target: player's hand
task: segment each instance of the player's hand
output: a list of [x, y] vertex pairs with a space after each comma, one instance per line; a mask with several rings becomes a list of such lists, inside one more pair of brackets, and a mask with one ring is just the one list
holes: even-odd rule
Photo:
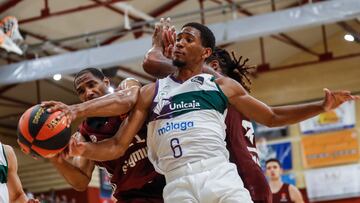
[[60, 116], [59, 114], [58, 118], [62, 118], [64, 115], [66, 118], [65, 123], [67, 127], [70, 127], [72, 121], [76, 119], [77, 117], [77, 109], [75, 105], [67, 105], [61, 102], [55, 101], [45, 101], [41, 103], [42, 108], [43, 107], [45, 107], [47, 108], [47, 112], [52, 113], [56, 111], [61, 111]]
[[118, 87], [119, 88], [116, 88], [117, 91], [122, 90], [128, 89], [132, 87], [137, 87], [141, 88], [141, 86], [142, 86], [140, 82], [134, 78], [127, 78], [122, 81], [121, 82]]
[[155, 28], [152, 36], [152, 46], [155, 47], [159, 48], [163, 48], [163, 43], [162, 34], [164, 26], [163, 26], [165, 21], [164, 18], [161, 18], [160, 21], [155, 24]]
[[26, 202], [29, 203], [39, 203], [41, 202], [37, 199], [30, 199]]
[[343, 90], [341, 91], [330, 91], [329, 89], [325, 88], [324, 87], [325, 97], [323, 103], [323, 108], [325, 111], [329, 111], [334, 109], [338, 107], [345, 102], [353, 100], [360, 100], [360, 96], [351, 95], [351, 93], [352, 92]]
[[163, 52], [164, 56], [170, 59], [172, 59], [172, 55], [175, 44], [176, 38], [176, 31], [174, 26], [172, 25], [171, 24], [171, 20], [172, 19], [168, 18], [167, 19], [160, 21], [162, 26], [162, 38], [164, 51]]
[[72, 157], [77, 156], [82, 156], [84, 153], [86, 149], [86, 145], [88, 145], [88, 143], [81, 141], [76, 137], [72, 136], [69, 142], [68, 149], [68, 156]]

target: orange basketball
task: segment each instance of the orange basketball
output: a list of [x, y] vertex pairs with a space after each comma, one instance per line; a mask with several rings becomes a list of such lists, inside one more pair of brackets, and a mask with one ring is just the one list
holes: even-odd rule
[[22, 150], [27, 154], [31, 154], [44, 157], [45, 158], [50, 158], [54, 156], [66, 148], [67, 145], [71, 136], [70, 128], [67, 128], [65, 122], [65, 116], [57, 120], [57, 116], [62, 112], [59, 111], [51, 113], [48, 113], [45, 108], [44, 108], [39, 105], [36, 105], [25, 111], [25, 112], [21, 117], [19, 121], [17, 130], [18, 136], [18, 142]]

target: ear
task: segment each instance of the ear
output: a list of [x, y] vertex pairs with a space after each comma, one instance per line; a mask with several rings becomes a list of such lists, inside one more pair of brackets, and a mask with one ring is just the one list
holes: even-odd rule
[[204, 60], [209, 57], [210, 57], [212, 53], [212, 49], [210, 48], [204, 48], [203, 51], [202, 57]]
[[108, 88], [110, 85], [110, 80], [106, 77], [104, 77], [103, 81], [106, 87]]
[[209, 64], [209, 66], [215, 70], [218, 70], [216, 69], [220, 68], [219, 62], [216, 60], [212, 60]]

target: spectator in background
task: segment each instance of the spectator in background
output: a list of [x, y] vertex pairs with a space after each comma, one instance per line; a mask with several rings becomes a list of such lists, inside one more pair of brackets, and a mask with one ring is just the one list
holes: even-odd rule
[[34, 197], [33, 193], [28, 190], [29, 189], [24, 188], [24, 191], [27, 197], [27, 198], [31, 199], [35, 198]]
[[269, 179], [269, 183], [270, 187], [273, 197], [273, 203], [304, 203], [301, 193], [298, 188], [297, 189], [294, 185], [290, 185], [286, 183], [282, 182], [281, 177], [283, 170], [281, 166], [281, 164], [279, 160], [273, 158], [266, 161], [266, 173]]

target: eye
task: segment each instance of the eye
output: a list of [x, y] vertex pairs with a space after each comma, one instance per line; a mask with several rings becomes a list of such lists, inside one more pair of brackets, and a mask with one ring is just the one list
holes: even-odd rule
[[82, 89], [78, 89], [77, 92], [78, 95], [80, 95], [84, 93], [84, 90]]
[[96, 84], [95, 82], [92, 82], [88, 83], [88, 85], [89, 88], [93, 88], [97, 85]]

